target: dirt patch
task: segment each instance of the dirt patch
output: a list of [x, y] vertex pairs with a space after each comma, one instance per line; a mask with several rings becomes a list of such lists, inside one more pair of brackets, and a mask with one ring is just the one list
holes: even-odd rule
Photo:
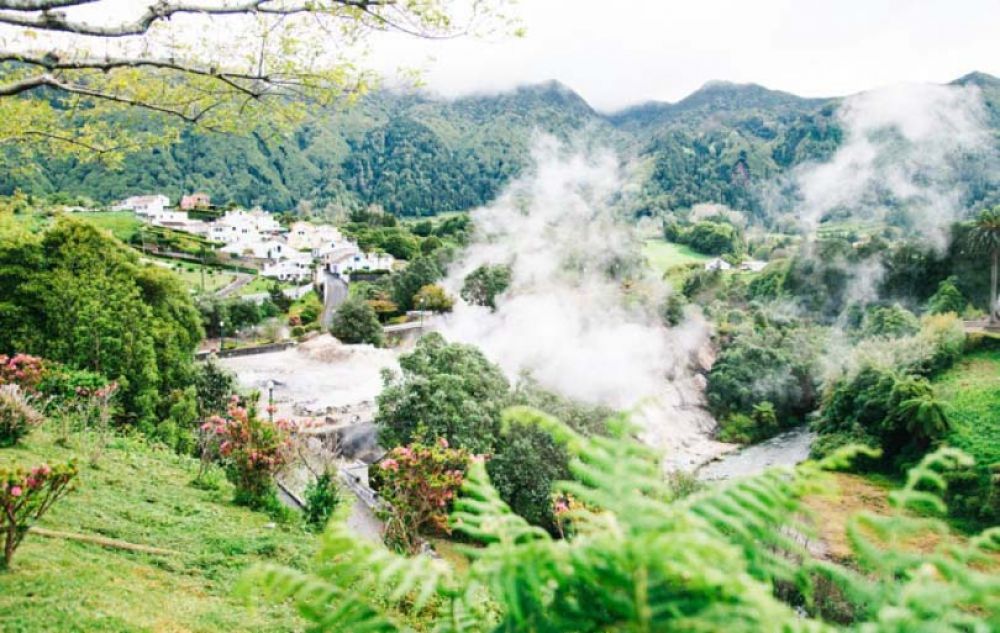
[[[893, 511], [889, 504], [888, 496], [893, 487], [890, 483], [851, 474], [833, 473], [830, 477], [830, 486], [826, 492], [809, 496], [804, 501], [819, 540], [813, 551], [817, 556], [848, 565], [855, 559], [847, 534], [847, 525], [852, 516], [865, 512], [888, 516]], [[949, 532], [944, 533], [930, 529], [909, 535], [891, 543], [884, 543], [886, 549], [897, 548], [911, 552], [930, 553], [947, 544], [964, 544], [966, 540], [963, 536]], [[1000, 555], [991, 555], [992, 562], [985, 565], [994, 568], [1000, 564]], [[875, 534], [869, 532], [864, 535], [876, 544], [879, 540]]]
[[848, 561], [853, 557], [853, 553], [845, 530], [850, 517], [864, 510], [880, 514], [889, 514], [888, 498], [889, 488], [857, 475], [835, 473], [830, 476], [831, 482], [827, 492], [809, 496], [805, 500], [805, 506], [809, 510], [821, 544], [821, 554], [826, 558], [840, 562]]

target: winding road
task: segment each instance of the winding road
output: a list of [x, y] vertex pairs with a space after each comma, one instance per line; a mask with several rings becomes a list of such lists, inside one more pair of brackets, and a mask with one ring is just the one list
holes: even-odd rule
[[331, 325], [334, 312], [348, 297], [348, 287], [347, 283], [337, 275], [332, 273], [328, 270], [324, 270], [323, 294], [324, 298], [323, 312], [321, 318], [321, 323], [324, 330], [328, 329]]

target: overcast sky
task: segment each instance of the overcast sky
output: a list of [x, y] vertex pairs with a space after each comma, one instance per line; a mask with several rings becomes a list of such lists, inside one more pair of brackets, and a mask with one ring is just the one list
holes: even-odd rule
[[377, 42], [376, 63], [386, 69], [399, 62], [418, 65], [432, 57], [425, 78], [431, 89], [449, 95], [504, 89], [523, 83], [557, 79], [579, 92], [595, 107], [606, 110], [648, 100], [676, 101], [711, 79], [756, 83], [806, 96], [842, 95], [899, 82], [946, 82], [975, 69], [1000, 76], [1000, 0], [657, 0], [522, 0], [518, 10], [529, 32], [523, 40], [420, 42], [393, 37], [389, 42]]
[[[380, 36], [373, 41], [372, 65], [386, 73], [400, 66], [425, 68], [424, 78], [430, 89], [448, 96], [507, 89], [520, 84], [556, 79], [572, 87], [598, 109], [610, 110], [649, 100], [677, 101], [711, 79], [752, 82], [806, 96], [836, 96], [901, 82], [947, 82], [975, 69], [1000, 76], [1000, 0], [636, 0], [521, 0], [515, 10], [527, 28], [527, 37], [489, 40], [466, 38], [447, 41], [416, 40], [405, 35]], [[115, 21], [141, 10], [152, 0], [101, 0], [82, 9], [87, 18]], [[225, 39], [225, 30], [215, 35]]]

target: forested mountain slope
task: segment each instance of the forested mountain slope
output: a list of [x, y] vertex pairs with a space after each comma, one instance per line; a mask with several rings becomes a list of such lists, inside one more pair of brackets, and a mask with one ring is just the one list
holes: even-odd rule
[[[533, 136], [542, 131], [564, 139], [594, 138], [644, 162], [649, 171], [641, 211], [653, 212], [704, 202], [721, 202], [756, 215], [766, 214], [758, 186], [799, 163], [827, 158], [843, 139], [835, 111], [840, 99], [808, 99], [754, 85], [711, 82], [677, 103], [648, 103], [608, 115], [595, 111], [580, 96], [556, 81], [503, 93], [444, 100], [418, 94], [375, 93], [362, 99], [356, 107], [324, 113], [283, 140], [185, 132], [180, 142], [168, 148], [146, 150], [130, 157], [120, 169], [112, 170], [98, 163], [59, 163], [0, 173], [0, 195], [18, 188], [29, 193], [66, 192], [108, 202], [131, 194], [160, 191], [175, 199], [185, 192], [204, 189], [219, 203], [233, 202], [283, 211], [305, 200], [315, 208], [328, 206], [350, 208], [375, 203], [398, 215], [424, 215], [470, 208], [492, 199], [503, 185], [526, 164]], [[994, 133], [1000, 136], [1000, 79], [981, 73], [972, 73], [953, 82], [980, 86]], [[990, 195], [981, 184], [971, 183], [971, 205]]]

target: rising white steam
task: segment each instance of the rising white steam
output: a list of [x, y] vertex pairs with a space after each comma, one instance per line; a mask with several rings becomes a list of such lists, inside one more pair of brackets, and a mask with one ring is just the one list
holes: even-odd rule
[[447, 339], [475, 344], [514, 380], [527, 371], [542, 385], [574, 399], [633, 410], [650, 443], [667, 448], [670, 458], [710, 450], [705, 436], [715, 423], [701, 407], [703, 394], [691, 361], [707, 347], [708, 327], [694, 315], [678, 328], [664, 328], [656, 314], [656, 300], [644, 302], [635, 297], [644, 290], [662, 289], [662, 284], [638, 280], [630, 289], [607, 274], [608, 268], [635, 258], [639, 250], [630, 225], [616, 217], [615, 204], [630, 187], [616, 157], [609, 152], [571, 152], [550, 138], [541, 138], [533, 149], [533, 168], [513, 183], [497, 201], [473, 212], [476, 232], [471, 243], [450, 270], [446, 285], [456, 295], [465, 276], [481, 264], [511, 264], [512, 286], [497, 301], [497, 310], [460, 303], [438, 329]]
[[914, 232], [940, 248], [946, 245], [949, 225], [963, 216], [961, 183], [960, 169], [988, 169], [993, 151], [985, 122], [986, 112], [978, 87], [907, 84], [871, 91], [847, 98], [837, 112], [844, 134], [843, 142], [828, 163], [802, 165], [793, 175], [802, 200], [799, 216], [810, 234], [829, 211], [838, 211], [853, 219], [883, 221], [891, 211], [903, 216]]

